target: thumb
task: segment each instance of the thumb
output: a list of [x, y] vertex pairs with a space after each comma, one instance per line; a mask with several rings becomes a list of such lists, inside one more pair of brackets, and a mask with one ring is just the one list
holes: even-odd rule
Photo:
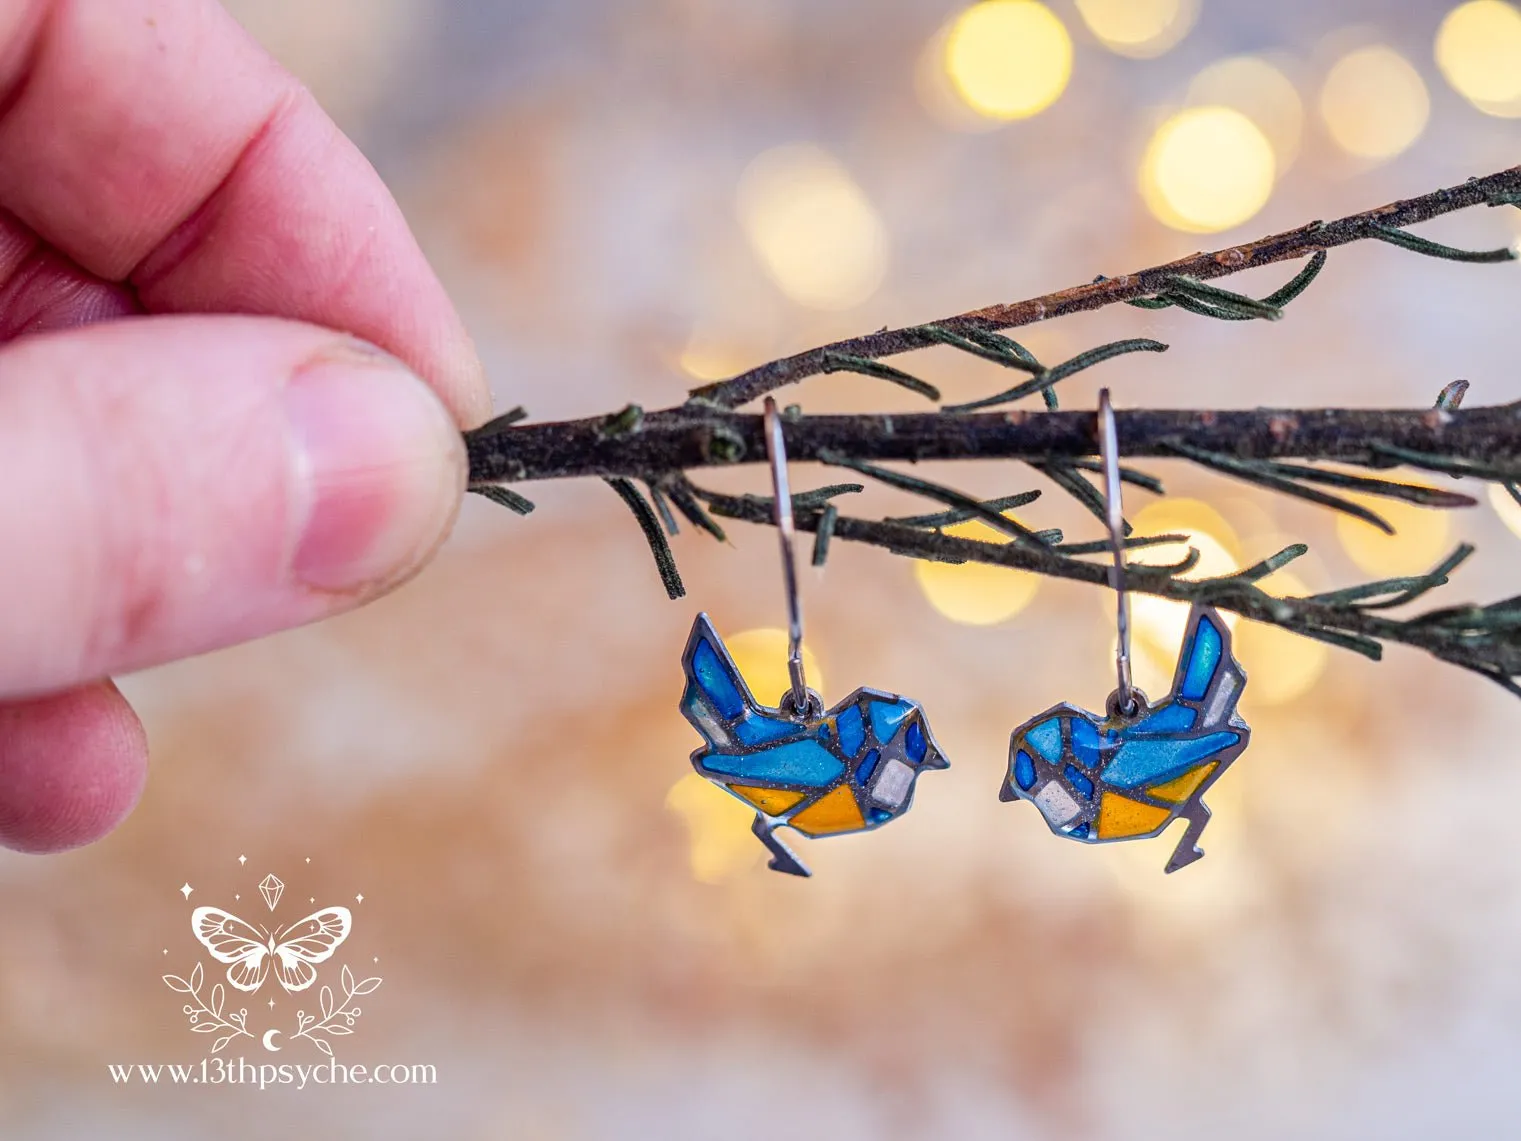
[[0, 698], [43, 693], [234, 643], [343, 611], [399, 583], [421, 566], [447, 533], [464, 490], [466, 471], [460, 432], [428, 385], [381, 351], [329, 330], [264, 317], [180, 316], [135, 319], [24, 339], [0, 349], [0, 647]]

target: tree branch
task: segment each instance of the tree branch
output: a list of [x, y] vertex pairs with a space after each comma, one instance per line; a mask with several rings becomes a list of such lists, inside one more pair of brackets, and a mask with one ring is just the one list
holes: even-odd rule
[[[1521, 403], [1453, 411], [1342, 409], [1288, 410], [1136, 410], [1116, 412], [1122, 454], [1130, 458], [1175, 455], [1171, 444], [1253, 460], [1321, 460], [1380, 467], [1392, 466], [1374, 444], [1509, 469], [1508, 479], [1521, 479]], [[699, 405], [688, 405], [645, 415], [638, 430], [621, 436], [604, 435], [599, 418], [529, 425], [491, 437], [467, 436], [471, 483], [586, 477], [657, 478], [665, 472], [765, 462], [761, 417]], [[1092, 457], [1098, 452], [1092, 411], [1045, 412], [950, 414], [788, 416], [785, 426], [789, 462], [808, 462], [833, 452], [864, 461], [999, 459], [1038, 461]]]
[[[703, 491], [686, 474], [701, 468], [765, 462], [761, 418], [733, 410], [763, 394], [821, 373], [847, 371], [872, 376], [937, 401], [937, 387], [879, 358], [938, 345], [977, 356], [1025, 375], [1012, 389], [931, 414], [806, 416], [793, 407], [783, 417], [789, 459], [834, 464], [953, 508], [930, 516], [874, 520], [843, 515], [832, 499], [862, 489], [860, 484], [835, 485], [793, 496], [797, 527], [818, 534], [814, 562], [826, 560], [832, 540], [862, 542], [915, 558], [996, 564], [1103, 586], [1109, 583], [1108, 565], [1080, 558], [1107, 552], [1105, 543], [1063, 544], [1060, 531], [1033, 532], [1004, 514], [1041, 494], [1031, 491], [984, 501], [937, 483], [874, 466], [881, 461], [1022, 460], [1091, 512], [1103, 510], [1103, 494], [1079, 473], [1095, 470], [1096, 418], [1092, 412], [969, 411], [1037, 395], [1053, 410], [1059, 381], [1131, 352], [1166, 350], [1156, 341], [1132, 340], [1101, 345], [1050, 368], [1000, 330], [1113, 304], [1177, 308], [1215, 320], [1274, 320], [1314, 282], [1330, 248], [1371, 239], [1423, 255], [1472, 264], [1514, 260], [1514, 250], [1467, 251], [1409, 234], [1404, 227], [1470, 206], [1521, 206], [1521, 166], [1329, 223], [1318, 222], [1258, 241], [923, 325], [843, 341], [777, 361], [694, 391], [683, 405], [648, 414], [634, 404], [604, 417], [523, 426], [518, 408], [465, 435], [472, 489], [522, 513], [532, 506], [500, 483], [596, 476], [611, 482], [641, 523], [670, 596], [683, 591], [660, 521], [675, 533], [671, 504], [702, 531], [723, 538], [713, 515], [766, 525], [774, 520], [770, 499]], [[1133, 410], [1116, 415], [1120, 450], [1126, 458], [1168, 457], [1388, 526], [1374, 511], [1324, 488], [1398, 499], [1432, 508], [1472, 506], [1474, 498], [1451, 490], [1314, 465], [1327, 461], [1375, 472], [1398, 466], [1501, 483], [1521, 502], [1521, 404], [1461, 409], [1467, 381], [1453, 381], [1429, 409]], [[1198, 553], [1171, 567], [1131, 566], [1128, 588], [1182, 601], [1201, 601], [1378, 659], [1383, 642], [1405, 643], [1483, 675], [1521, 697], [1521, 595], [1486, 606], [1452, 606], [1403, 619], [1384, 614], [1441, 586], [1473, 550], [1465, 545], [1426, 575], [1384, 580], [1299, 599], [1275, 598], [1256, 583], [1308, 549], [1298, 543], [1249, 569], [1207, 580], [1184, 579]], [[1205, 283], [1261, 264], [1306, 257], [1310, 259], [1293, 279], [1261, 300]], [[1012, 535], [1008, 542], [985, 542], [945, 535], [940, 528], [978, 517]], [[1121, 477], [1160, 494], [1159, 480], [1126, 467]], [[1147, 546], [1179, 537], [1132, 536], [1126, 546]], [[632, 483], [637, 479], [650, 488], [653, 510]]]
[[[1045, 320], [1168, 292], [1181, 279], [1206, 280], [1368, 239], [1390, 241], [1387, 231], [1399, 230], [1464, 208], [1508, 202], [1510, 196], [1521, 194], [1520, 166], [1454, 186], [1329, 222], [1320, 221], [1249, 243], [1209, 253], [1199, 253], [1121, 277], [1107, 278], [1024, 301], [987, 307], [932, 323], [941, 331], [963, 335], [1026, 326]], [[735, 408], [774, 390], [823, 371], [826, 353], [874, 359], [923, 348], [932, 342], [919, 326], [857, 337], [767, 364], [727, 381], [697, 389], [693, 395]]]

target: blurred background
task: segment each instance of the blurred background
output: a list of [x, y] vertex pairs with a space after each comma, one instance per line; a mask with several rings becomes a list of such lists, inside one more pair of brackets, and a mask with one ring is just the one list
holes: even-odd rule
[[[920, 699], [953, 766], [922, 781], [913, 813], [879, 833], [795, 844], [816, 874], [806, 882], [766, 872], [743, 806], [691, 775], [678, 660], [695, 610], [707, 609], [765, 698], [782, 688], [781, 594], [771, 531], [733, 524], [728, 545], [685, 530], [674, 542], [690, 597], [667, 603], [636, 525], [604, 484], [524, 486], [540, 509], [524, 519], [472, 498], [438, 563], [391, 598], [340, 620], [123, 680], [152, 738], [154, 769], [142, 808], [107, 842], [58, 858], [0, 854], [0, 1121], [11, 1138], [387, 1137], [508, 1138], [1426, 1138], [1512, 1122], [1521, 1049], [1521, 885], [1511, 803], [1521, 797], [1521, 704], [1482, 680], [1398, 647], [1381, 664], [1243, 622], [1236, 630], [1253, 746], [1212, 793], [1205, 861], [1164, 878], [1174, 838], [1096, 848], [1056, 840], [1030, 805], [998, 803], [1010, 728], [1059, 699], [1098, 707], [1112, 686], [1112, 595], [1010, 571], [925, 565], [838, 543], [826, 570], [803, 573], [813, 680], [831, 702], [863, 683]], [[1192, 0], [830, 0], [498, 0], [236, 0], [235, 15], [313, 90], [389, 181], [480, 344], [499, 402], [550, 420], [679, 403], [688, 387], [836, 338], [1033, 295], [1433, 189], [1521, 162], [1521, 12], [1510, 2]], [[1521, 280], [1515, 267], [1453, 265], [1368, 242], [1342, 250], [1282, 323], [1228, 323], [1119, 306], [1017, 334], [1046, 362], [1120, 336], [1157, 336], [1172, 352], [1120, 359], [1067, 382], [1064, 403], [1083, 408], [1106, 383], [1120, 406], [1428, 406], [1448, 380], [1470, 378], [1472, 404], [1521, 399], [1513, 330]], [[108, 1062], [197, 1062], [207, 1051], [159, 976], [197, 961], [187, 913], [202, 902], [268, 919], [255, 885], [273, 872], [295, 907], [347, 902], [355, 931], [335, 959], [384, 978], [337, 1054], [343, 1063], [436, 1065], [438, 1085], [316, 1090], [113, 1086]], [[1127, 493], [1141, 531], [1187, 530], [1216, 574], [1303, 539], [1312, 553], [1266, 583], [1288, 594], [1427, 569], [1462, 540], [1481, 550], [1439, 599], [1489, 601], [1517, 591], [1521, 508], [1474, 488], [1481, 506], [1449, 515], [1383, 506], [1399, 537], [1159, 461], [1170, 498]], [[989, 496], [1042, 486], [1023, 521], [1097, 539], [1097, 523], [1030, 470], [961, 463], [928, 474]], [[786, 393], [811, 411], [921, 410], [914, 395], [838, 373]], [[1137, 601], [1141, 686], [1164, 691], [1182, 622], [1175, 607]], [[1429, 237], [1478, 248], [1521, 239], [1521, 210], [1478, 208], [1420, 228]], [[909, 366], [960, 400], [1004, 387], [997, 367], [937, 349]], [[1279, 265], [1231, 283], [1261, 296], [1293, 274]], [[276, 1056], [232, 1046], [252, 1063], [321, 1061], [303, 1042]], [[713, 486], [765, 491], [759, 469], [704, 477]], [[859, 510], [929, 510], [874, 490]], [[794, 486], [830, 483], [830, 472], [799, 465]]]

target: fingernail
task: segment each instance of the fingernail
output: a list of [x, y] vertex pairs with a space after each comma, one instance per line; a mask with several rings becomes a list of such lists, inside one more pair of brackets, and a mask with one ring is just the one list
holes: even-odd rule
[[406, 577], [424, 561], [448, 532], [462, 495], [466, 476], [460, 434], [441, 403], [425, 383], [397, 361], [374, 350], [363, 352], [344, 349], [313, 362], [295, 376], [282, 396], [290, 425], [297, 486], [297, 536], [291, 566], [295, 577], [309, 586], [331, 591], [377, 591]]

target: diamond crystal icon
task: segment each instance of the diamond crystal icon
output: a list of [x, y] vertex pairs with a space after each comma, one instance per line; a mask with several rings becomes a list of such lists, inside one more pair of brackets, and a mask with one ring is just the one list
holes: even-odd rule
[[269, 909], [273, 911], [279, 902], [285, 886], [281, 880], [271, 872], [257, 885]]

